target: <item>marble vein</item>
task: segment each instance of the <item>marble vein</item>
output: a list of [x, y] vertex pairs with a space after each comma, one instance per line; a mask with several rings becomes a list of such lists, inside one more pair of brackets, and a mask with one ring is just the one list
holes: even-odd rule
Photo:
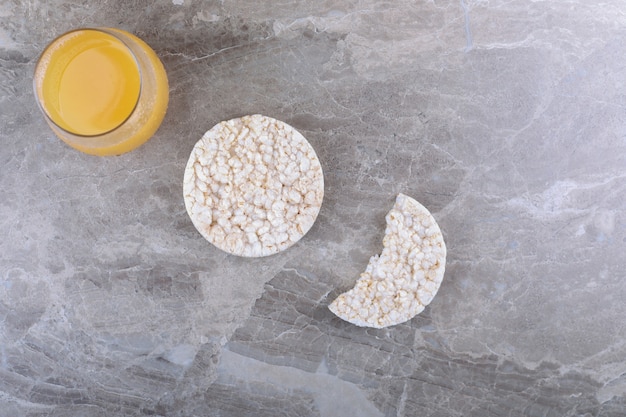
[[247, 384], [258, 382], [265, 384], [271, 384], [276, 388], [287, 391], [300, 390], [312, 396], [321, 417], [329, 417], [341, 414], [355, 414], [365, 417], [378, 417], [383, 415], [366, 397], [359, 387], [328, 374], [323, 360], [314, 374], [294, 368], [272, 365], [240, 355], [225, 349], [221, 352], [219, 364], [217, 368], [218, 376], [217, 382], [230, 385]]
[[470, 8], [465, 0], [460, 0], [461, 7], [463, 11], [464, 25], [466, 40], [465, 52], [468, 52], [473, 49], [473, 42], [471, 30], [470, 25]]

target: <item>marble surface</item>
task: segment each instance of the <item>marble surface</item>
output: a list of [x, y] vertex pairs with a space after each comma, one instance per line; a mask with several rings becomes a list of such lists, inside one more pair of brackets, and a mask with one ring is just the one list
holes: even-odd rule
[[[626, 17], [623, 1], [541, 0], [382, 1], [166, 1], [0, 1], [0, 392], [0, 416], [477, 416], [625, 416], [626, 412]], [[272, 257], [252, 260], [225, 255], [202, 239], [187, 216], [182, 199], [182, 176], [191, 148], [204, 132], [219, 121], [256, 112], [289, 122], [306, 136], [319, 155], [326, 176], [325, 200], [315, 226], [295, 247]], [[55, 138], [42, 119], [32, 93], [32, 73], [37, 56], [51, 39], [67, 30], [87, 26], [113, 26], [132, 31], [151, 45], [161, 57], [170, 78], [170, 107], [160, 131], [139, 150], [117, 157], [100, 158], [77, 153]], [[404, 324], [382, 330], [362, 329], [336, 319], [326, 307], [337, 294], [351, 287], [371, 256], [381, 250], [385, 214], [400, 191], [428, 206], [441, 226], [448, 246], [447, 271], [438, 295], [422, 314]]]

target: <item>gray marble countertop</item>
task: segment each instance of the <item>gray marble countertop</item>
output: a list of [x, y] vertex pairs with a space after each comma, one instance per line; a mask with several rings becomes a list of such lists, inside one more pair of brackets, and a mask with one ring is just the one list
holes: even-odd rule
[[[0, 400], [0, 416], [463, 416], [625, 416], [626, 406], [626, 15], [623, 1], [438, 0], [269, 2], [176, 0], [165, 1], [0, 1]], [[193, 227], [182, 201], [182, 176], [190, 150], [203, 133], [219, 121], [256, 112], [288, 122], [305, 135], [321, 159], [326, 183], [323, 207], [313, 229], [291, 249], [268, 258], [248, 259], [229, 256], [207, 243]], [[32, 91], [32, 74], [38, 54], [57, 34], [84, 26], [114, 26], [136, 33], [155, 49], [165, 65], [170, 83], [170, 106], [158, 134], [138, 150], [116, 157], [94, 157], [72, 150], [54, 136], [39, 113]], [[336, 295], [352, 286], [371, 256], [381, 251], [385, 215], [400, 191], [428, 206], [440, 225], [448, 247], [447, 270], [439, 293], [425, 311], [407, 323], [381, 330], [359, 328], [337, 319], [326, 307]]]

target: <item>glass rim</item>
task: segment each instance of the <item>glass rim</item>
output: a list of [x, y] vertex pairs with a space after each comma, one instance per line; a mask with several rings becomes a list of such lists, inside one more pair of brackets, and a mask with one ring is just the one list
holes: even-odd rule
[[[68, 134], [79, 137], [88, 138], [98, 138], [109, 134], [121, 128], [135, 113], [139, 105], [142, 94], [144, 79], [144, 75], [139, 61], [136, 54], [128, 43], [120, 37], [117, 29], [101, 27], [86, 27], [82, 28], [78, 28], [67, 31], [57, 36], [47, 44], [39, 56], [34, 69], [33, 84], [34, 93], [38, 107], [45, 117], [48, 122], [53, 124], [55, 128], [57, 128]], [[117, 125], [110, 129], [100, 133], [92, 134], [84, 134], [69, 130], [59, 125], [49, 113], [39, 92], [38, 82], [43, 83], [47, 69], [38, 77], [38, 73], [41, 69], [42, 60], [54, 45], [62, 39], [70, 34], [85, 31], [92, 31], [104, 33], [113, 37], [120, 42], [121, 42], [130, 54], [136, 66], [139, 76], [139, 93], [132, 109], [127, 116]]]

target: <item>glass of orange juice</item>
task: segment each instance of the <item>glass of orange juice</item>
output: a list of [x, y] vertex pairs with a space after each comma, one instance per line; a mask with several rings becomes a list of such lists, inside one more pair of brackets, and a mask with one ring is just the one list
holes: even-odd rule
[[155, 52], [141, 39], [123, 30], [112, 28], [87, 28], [70, 31], [55, 39], [43, 52], [35, 68], [34, 83], [35, 96], [47, 122], [57, 136], [70, 146], [85, 153], [97, 155], [117, 155], [131, 151], [147, 141], [157, 130], [165, 116], [169, 95], [168, 81], [164, 67]]

